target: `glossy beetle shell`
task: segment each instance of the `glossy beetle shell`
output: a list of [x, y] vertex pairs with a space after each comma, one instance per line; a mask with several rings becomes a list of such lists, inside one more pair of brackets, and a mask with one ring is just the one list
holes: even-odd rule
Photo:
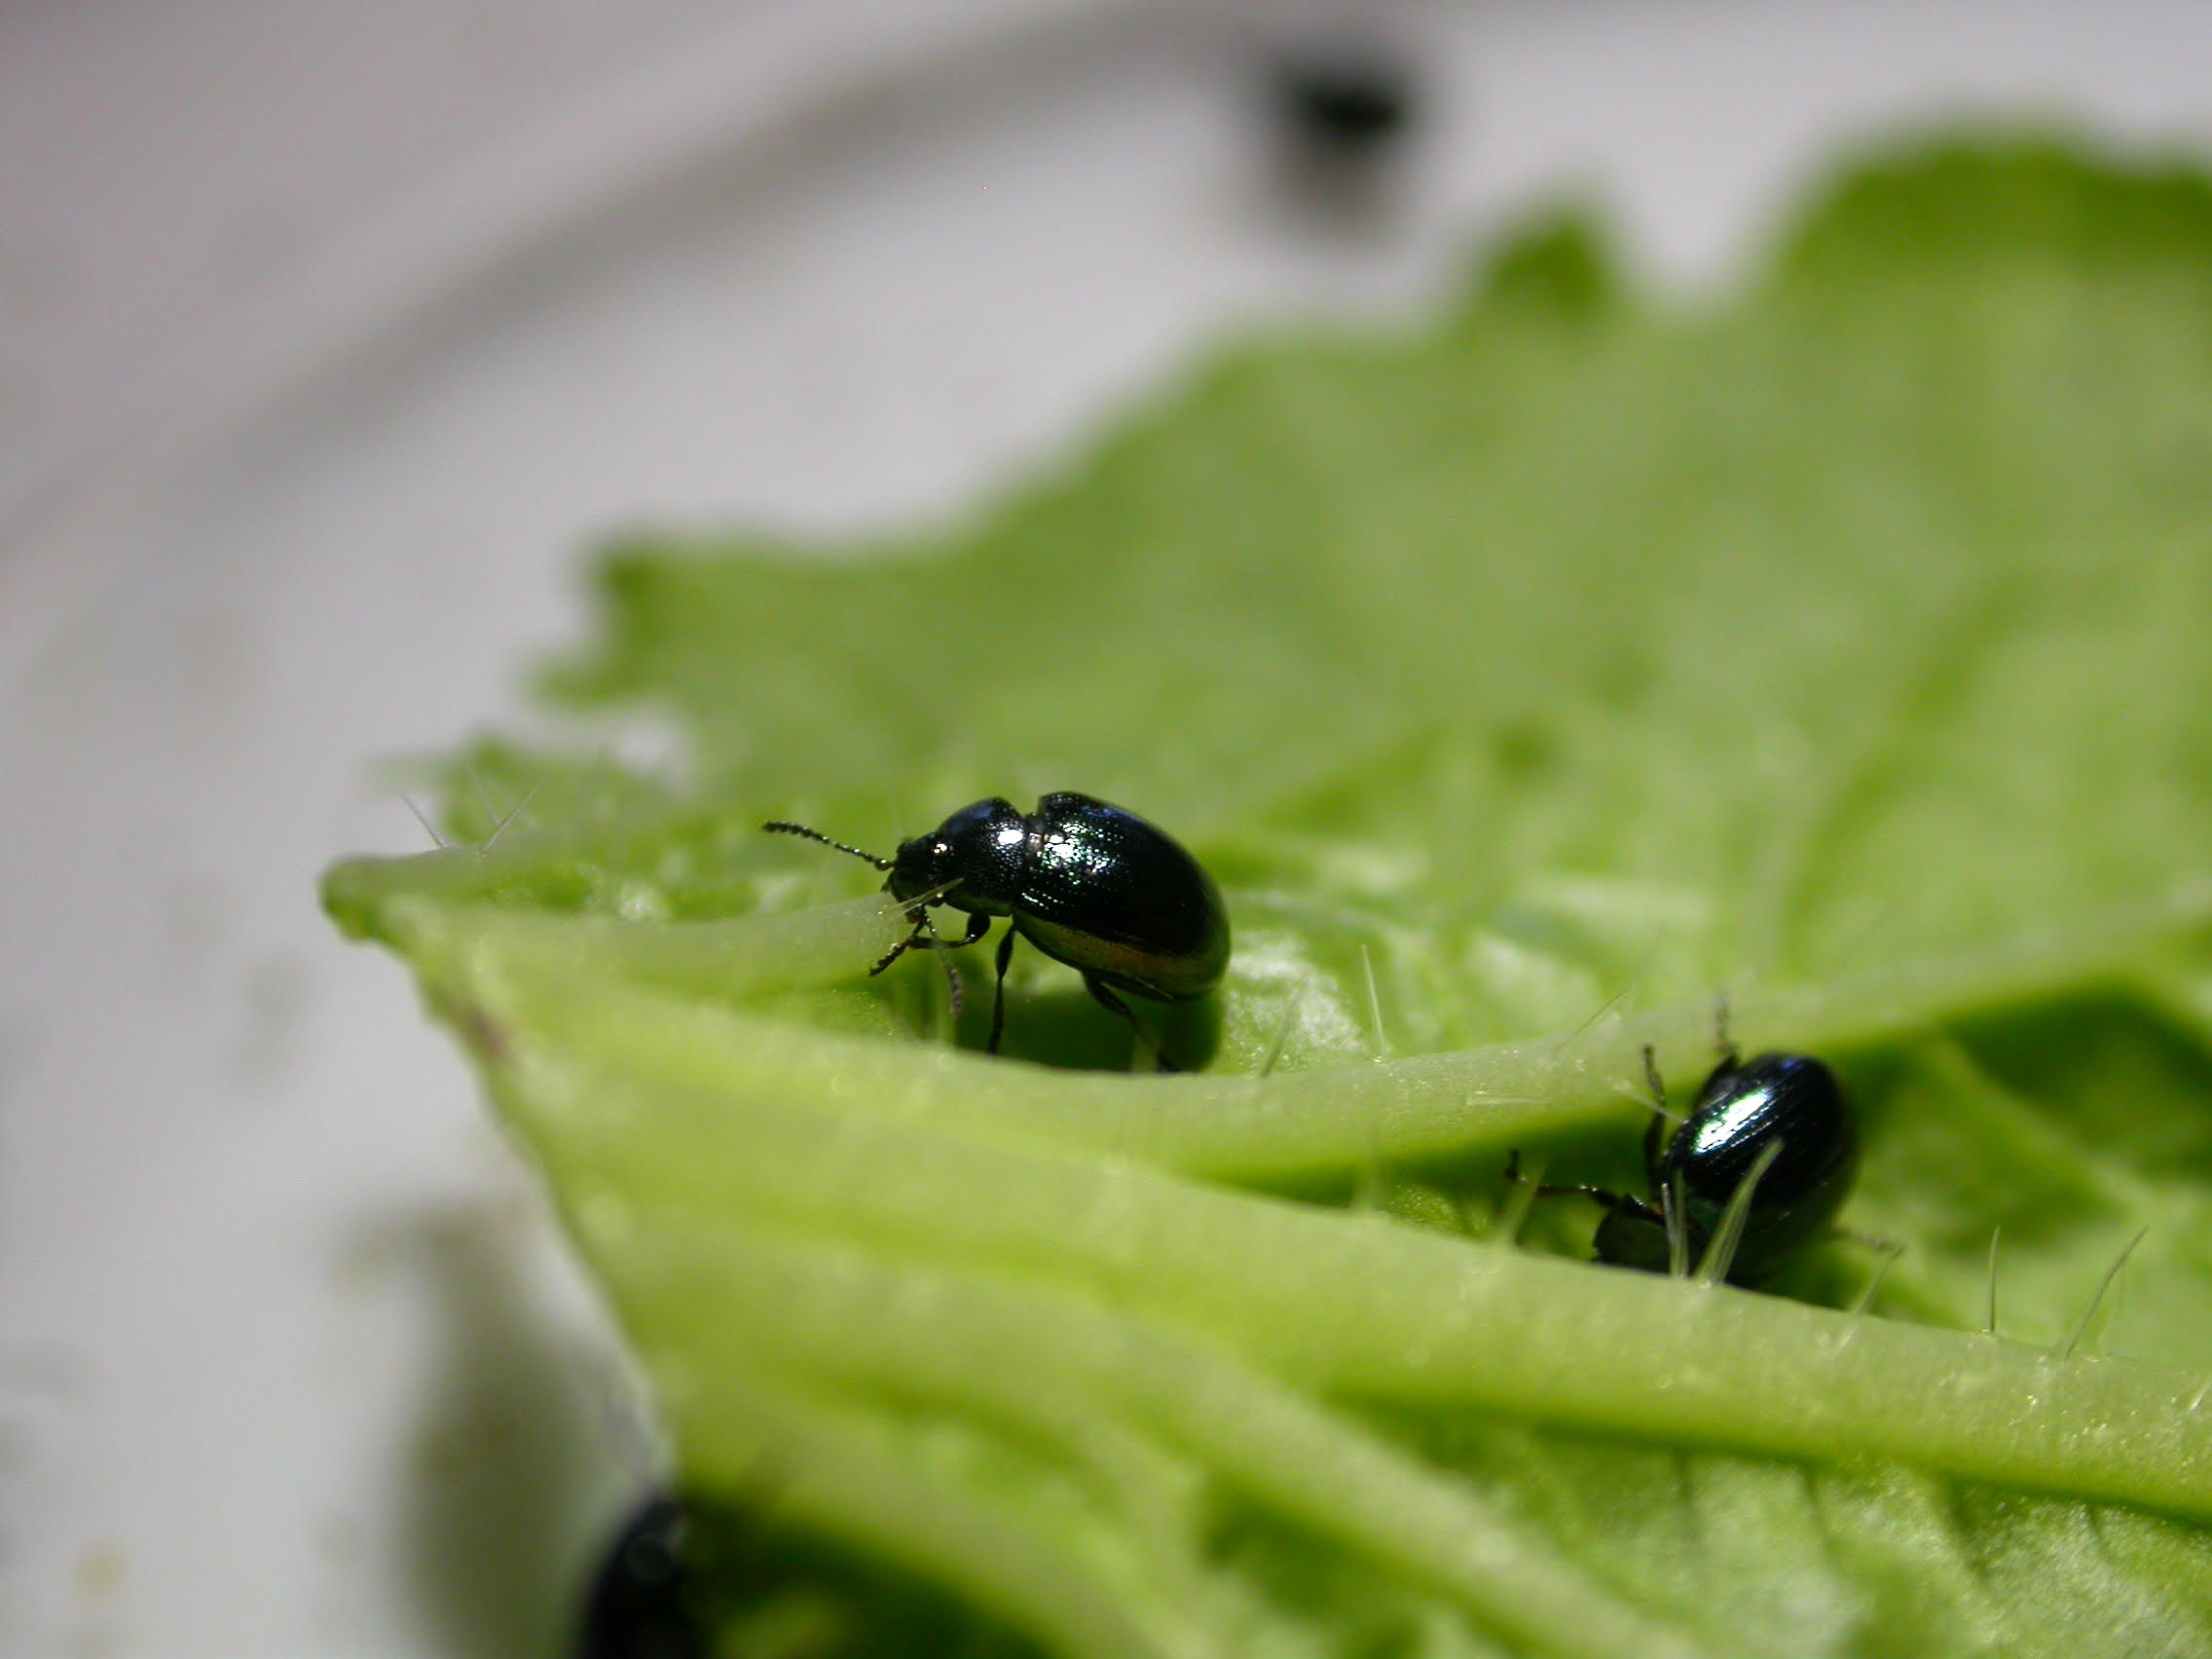
[[[998, 947], [988, 1052], [999, 1053], [1005, 1019], [1005, 983], [1015, 939], [1025, 937], [1051, 957], [1079, 970], [1091, 998], [1126, 1022], [1162, 1070], [1179, 1069], [1120, 998], [1120, 991], [1172, 1003], [1203, 997], [1219, 983], [1230, 953], [1230, 929], [1219, 890], [1192, 855], [1145, 819], [1086, 794], [1061, 793], [1045, 795], [1028, 815], [1001, 796], [977, 801], [948, 816], [933, 832], [902, 842], [894, 858], [884, 859], [790, 820], [769, 821], [762, 829], [814, 840], [887, 871], [885, 887], [903, 903], [911, 930], [869, 970], [879, 975], [908, 951], [924, 944], [941, 952], [979, 941], [996, 916], [1010, 918]], [[927, 912], [939, 904], [968, 913], [970, 921], [963, 939], [941, 939]], [[961, 1009], [962, 980], [947, 959], [945, 966], [955, 1020]]]
[[1220, 983], [1232, 945], [1226, 910], [1214, 881], [1185, 849], [1145, 819], [1088, 795], [1058, 792], [1044, 796], [1027, 816], [1002, 797], [976, 803], [950, 816], [937, 831], [903, 844], [893, 865], [889, 890], [906, 899], [957, 880], [944, 904], [974, 914], [1011, 917], [1013, 927], [1050, 956], [1118, 988], [1155, 1000], [1181, 1001], [1203, 996]]
[[[1747, 1285], [1764, 1278], [1830, 1226], [1856, 1175], [1860, 1153], [1855, 1122], [1834, 1075], [1821, 1060], [1800, 1054], [1763, 1053], [1746, 1061], [1725, 1063], [1710, 1076], [1695, 1106], [1648, 1169], [1654, 1204], [1665, 1185], [1677, 1182], [1684, 1196], [1686, 1231], [1692, 1264], [1712, 1235], [1737, 1188], [1769, 1143], [1779, 1137], [1783, 1148], [1756, 1187], [1728, 1278]], [[1596, 1251], [1599, 1261], [1661, 1272], [1668, 1270], [1668, 1248], [1663, 1222], [1641, 1205], [1611, 1209], [1597, 1231]]]

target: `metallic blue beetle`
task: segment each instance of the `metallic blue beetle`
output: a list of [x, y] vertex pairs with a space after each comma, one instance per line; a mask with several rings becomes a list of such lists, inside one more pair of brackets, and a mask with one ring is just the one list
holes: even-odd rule
[[[1707, 1080], [1690, 1114], [1661, 1146], [1665, 1118], [1654, 1113], [1642, 1149], [1650, 1200], [1586, 1186], [1539, 1187], [1538, 1196], [1581, 1193], [1606, 1208], [1593, 1242], [1598, 1262], [1665, 1273], [1677, 1259], [1698, 1263], [1737, 1190], [1764, 1159], [1726, 1274], [1729, 1283], [1756, 1285], [1828, 1231], [1857, 1174], [1860, 1148], [1854, 1117], [1831, 1069], [1812, 1056], [1767, 1051], [1745, 1061], [1725, 1048], [1722, 1060]], [[1644, 1062], [1662, 1105], [1665, 1097], [1648, 1048]], [[1671, 1232], [1678, 1208], [1679, 1255]]]
[[[912, 904], [907, 913], [914, 931], [873, 966], [879, 974], [905, 951], [925, 944], [944, 949], [927, 911], [940, 903], [969, 914], [967, 933], [953, 946], [977, 942], [999, 916], [1010, 919], [996, 955], [997, 981], [988, 1050], [997, 1053], [1004, 1029], [1004, 982], [1016, 935], [1080, 973], [1091, 997], [1126, 1021], [1151, 1046], [1120, 993], [1171, 1003], [1198, 999], [1219, 985], [1231, 953], [1230, 926], [1219, 891], [1209, 875], [1186, 850], [1146, 819], [1083, 793], [1045, 794], [1029, 815], [1002, 796], [978, 801], [952, 814], [932, 832], [904, 841], [888, 861], [832, 839], [806, 826], [778, 821], [763, 828], [811, 839], [862, 859], [887, 873], [886, 890]], [[951, 977], [957, 1006], [959, 979]]]

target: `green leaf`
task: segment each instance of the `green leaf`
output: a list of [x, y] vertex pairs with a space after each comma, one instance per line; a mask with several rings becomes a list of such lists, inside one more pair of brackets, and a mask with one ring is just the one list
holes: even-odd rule
[[[494, 743], [454, 763], [447, 851], [333, 868], [324, 899], [344, 928], [398, 949], [472, 1053], [655, 1378], [694, 1498], [832, 1552], [842, 1652], [1024, 1643], [1064, 1655], [2212, 1653], [2212, 184], [2029, 140], [1952, 143], [1879, 159], [1842, 180], [1748, 292], [1704, 310], [1652, 304], [1615, 275], [1589, 226], [1551, 221], [1499, 254], [1452, 313], [1410, 335], [1252, 341], [1222, 353], [1075, 461], [963, 527], [829, 551], [725, 536], [637, 541], [607, 560], [605, 639], [552, 679], [559, 697], [670, 714], [691, 741], [689, 787]], [[1195, 1076], [1131, 1075], [1129, 1038], [1059, 966], [1025, 952], [1010, 984], [1008, 1056], [982, 1056], [982, 996], [955, 1028], [928, 954], [867, 978], [905, 925], [858, 863], [757, 831], [773, 816], [883, 851], [973, 798], [1072, 788], [1127, 803], [1194, 848], [1228, 894], [1237, 950], [1217, 1007], [1164, 1033]], [[1588, 1266], [1589, 1205], [1505, 1205], [1505, 1155], [1544, 1158], [1552, 1179], [1635, 1184], [1646, 1041], [1679, 1088], [1703, 1075], [1721, 993], [1747, 1045], [1817, 1051], [1837, 1064], [1864, 1121], [1865, 1168], [1845, 1221], [1905, 1246], [1891, 1272], [1864, 1243], [1825, 1245], [1764, 1295]], [[733, 1590], [718, 1604], [729, 1652], [796, 1651], [789, 1605]]]

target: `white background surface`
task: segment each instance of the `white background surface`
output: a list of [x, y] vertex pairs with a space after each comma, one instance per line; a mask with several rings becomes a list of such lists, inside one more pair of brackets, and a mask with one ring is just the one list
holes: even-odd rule
[[1058, 1], [330, 0], [16, 0], [0, 8], [0, 1648], [28, 1654], [500, 1654], [549, 1651], [591, 1539], [647, 1466], [608, 1350], [461, 1069], [388, 959], [340, 945], [313, 906], [313, 875], [334, 855], [424, 844], [381, 761], [517, 719], [523, 667], [583, 627], [572, 575], [590, 539], [623, 523], [760, 520], [826, 531], [951, 511], [1065, 445], [1234, 322], [1317, 311], [1414, 312], [1460, 270], [1459, 248], [1522, 205], [1569, 188], [1605, 203], [1639, 262], [1677, 284], [1721, 276], [1835, 144], [1939, 111], [2066, 116], [2128, 145], [2212, 139], [2212, 32], [2201, 10], [2157, 5], [1524, 3], [1385, 14], [1424, 65], [1427, 108], [1386, 209], [1355, 228], [1299, 208], [1254, 88], [1260, 45], [1330, 13]]

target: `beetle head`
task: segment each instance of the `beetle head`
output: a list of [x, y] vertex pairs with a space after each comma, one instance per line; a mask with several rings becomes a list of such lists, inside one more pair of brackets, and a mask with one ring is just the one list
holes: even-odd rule
[[885, 886], [898, 900], [909, 900], [953, 881], [957, 874], [956, 862], [951, 848], [939, 832], [934, 832], [902, 842], [892, 862]]

